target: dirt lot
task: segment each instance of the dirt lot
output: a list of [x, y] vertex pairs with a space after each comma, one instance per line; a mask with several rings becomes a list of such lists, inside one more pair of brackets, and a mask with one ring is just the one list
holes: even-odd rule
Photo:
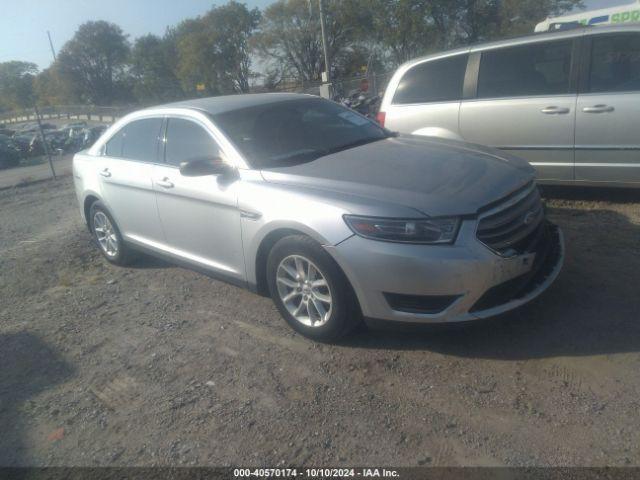
[[565, 231], [567, 247], [566, 267], [555, 285], [537, 302], [503, 318], [465, 327], [391, 331], [361, 331], [340, 345], [317, 345], [290, 332], [269, 300], [156, 260], [143, 259], [133, 268], [114, 268], [101, 259], [80, 219], [69, 179], [0, 192], [0, 465], [326, 465], [640, 465], [640, 192], [552, 191], [550, 215]]

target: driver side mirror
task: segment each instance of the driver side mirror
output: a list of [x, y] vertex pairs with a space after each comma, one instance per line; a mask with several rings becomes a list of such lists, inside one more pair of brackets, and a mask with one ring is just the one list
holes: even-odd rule
[[220, 157], [201, 157], [199, 158], [194, 158], [180, 163], [179, 170], [183, 176], [191, 177], [211, 175], [223, 175], [229, 173], [235, 169]]

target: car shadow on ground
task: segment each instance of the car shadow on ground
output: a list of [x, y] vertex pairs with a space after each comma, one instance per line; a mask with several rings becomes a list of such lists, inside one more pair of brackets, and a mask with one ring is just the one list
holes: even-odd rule
[[[19, 466], [32, 465], [34, 461], [29, 450], [26, 434], [30, 427], [30, 410], [37, 409], [52, 410], [49, 405], [39, 404], [32, 400], [46, 390], [66, 381], [74, 375], [74, 369], [42, 339], [35, 334], [24, 332], [0, 334], [0, 433], [0, 466]], [[55, 441], [55, 433], [50, 440]], [[55, 424], [55, 418], [51, 421]]]
[[144, 253], [140, 252], [136, 252], [136, 257], [133, 261], [129, 266], [130, 268], [139, 269], [161, 269], [173, 267], [173, 265], [163, 259]]
[[549, 217], [561, 226], [565, 235], [566, 255], [564, 267], [558, 280], [541, 297], [513, 312], [490, 319], [462, 324], [436, 325], [399, 325], [386, 323], [351, 336], [344, 341], [345, 346], [360, 348], [410, 350], [427, 350], [466, 357], [518, 360], [559, 356], [581, 356], [640, 351], [640, 226], [630, 222], [626, 216], [612, 210], [585, 210], [561, 208], [549, 208]]

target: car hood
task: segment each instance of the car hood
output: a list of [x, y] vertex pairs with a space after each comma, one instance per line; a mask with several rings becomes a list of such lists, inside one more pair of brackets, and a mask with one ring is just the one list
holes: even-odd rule
[[345, 195], [371, 199], [377, 203], [387, 203], [411, 208], [429, 216], [462, 215], [475, 214], [480, 208], [505, 196], [533, 180], [535, 171], [526, 161], [486, 147], [449, 140], [420, 137], [407, 135], [389, 138], [321, 157], [313, 161], [294, 166], [262, 170], [262, 177], [269, 182], [325, 190]]

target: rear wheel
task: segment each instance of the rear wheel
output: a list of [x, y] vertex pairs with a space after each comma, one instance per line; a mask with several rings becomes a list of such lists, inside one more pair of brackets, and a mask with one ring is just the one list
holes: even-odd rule
[[90, 225], [93, 236], [103, 256], [110, 262], [117, 265], [128, 265], [133, 258], [133, 253], [123, 241], [121, 234], [113, 218], [101, 201], [96, 201], [91, 205], [90, 212]]
[[326, 251], [316, 241], [303, 235], [287, 236], [278, 241], [270, 252], [267, 265], [267, 278], [272, 299], [280, 312], [289, 325], [304, 336], [320, 341], [331, 341], [347, 334], [361, 321], [361, 315], [351, 287], [344, 274]]

